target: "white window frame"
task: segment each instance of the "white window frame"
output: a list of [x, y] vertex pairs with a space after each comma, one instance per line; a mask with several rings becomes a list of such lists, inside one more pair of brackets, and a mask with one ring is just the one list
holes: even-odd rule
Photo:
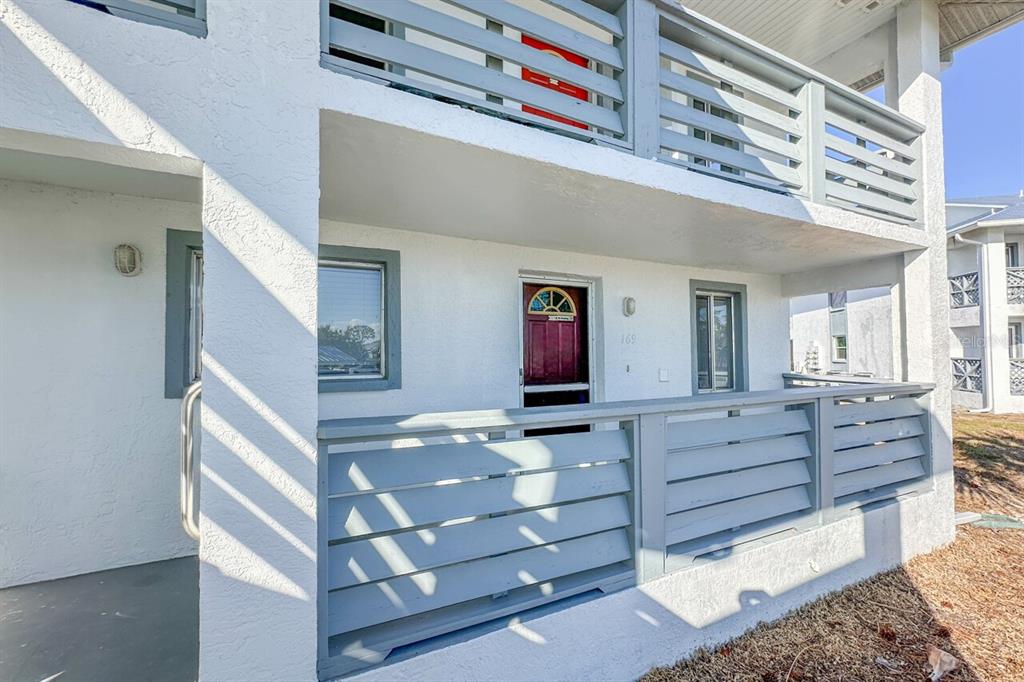
[[[831, 351], [832, 361], [836, 363], [847, 363], [849, 354], [848, 341], [848, 334], [832, 335]], [[839, 347], [838, 340], [843, 338], [843, 344], [842, 348], [844, 357], [840, 358], [839, 355]]]

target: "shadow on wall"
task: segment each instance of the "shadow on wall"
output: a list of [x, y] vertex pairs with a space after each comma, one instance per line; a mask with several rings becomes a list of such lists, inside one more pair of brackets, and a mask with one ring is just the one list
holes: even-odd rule
[[[120, 91], [118, 84], [96, 73], [17, 6], [5, 17], [5, 31], [13, 25], [43, 35], [56, 49], [32, 53], [116, 140], [135, 147], [150, 135], [204, 160], [204, 250], [208, 338], [204, 352], [204, 374], [200, 585], [214, 618], [200, 621], [203, 665], [232, 665], [245, 658], [256, 667], [280, 653], [267, 651], [268, 629], [287, 635], [279, 645], [308, 663], [315, 659], [316, 583], [317, 452], [314, 443], [317, 411], [315, 310], [318, 191], [316, 176], [318, 141], [295, 141], [295, 150], [244, 139], [223, 141], [224, 149], [247, 149], [245, 157], [218, 161], [218, 150], [203, 150], [184, 129], [156, 120]], [[891, 505], [846, 522], [808, 531], [794, 539], [744, 552], [680, 576], [663, 578], [491, 633], [460, 650], [469, 657], [457, 665], [471, 666], [472, 651], [498, 639], [504, 673], [535, 680], [549, 674], [554, 656], [571, 661], [574, 677], [598, 679], [640, 675], [640, 661], [670, 661], [700, 646], [714, 644], [817, 595], [899, 563], [914, 546], [915, 528], [903, 529], [904, 506]], [[345, 562], [366, 607], [340, 610], [350, 624], [372, 627], [376, 607], [416, 614], [441, 595], [465, 593], [475, 575], [462, 569], [446, 574], [417, 560], [416, 553], [428, 556], [442, 534], [456, 534], [461, 526], [436, 524], [485, 514], [494, 526], [528, 513], [542, 522], [514, 529], [528, 542], [530, 561], [503, 561], [502, 578], [511, 590], [533, 585], [542, 596], [567, 555], [550, 535], [568, 513], [564, 503], [627, 499], [632, 482], [621, 458], [608, 457], [542, 473], [541, 485], [524, 486], [517, 476], [478, 476], [457, 486], [475, 486], [485, 493], [471, 497], [499, 510], [434, 507], [423, 488], [406, 491], [404, 483], [386, 486], [376, 495], [375, 519], [363, 519], [366, 560]], [[570, 539], [585, 550], [569, 557], [593, 562], [584, 571], [632, 562], [629, 523], [610, 522], [613, 534], [585, 525], [600, 517], [581, 513], [579, 523], [587, 531]], [[426, 679], [451, 673], [452, 657], [419, 658], [412, 678]], [[229, 109], [222, 98], [241, 97], [229, 107], [245, 113], [245, 96], [258, 97], [258, 89], [212, 97], [207, 117]], [[409, 528], [410, 549], [384, 537], [382, 528]], [[265, 128], [278, 135], [291, 114], [271, 112]], [[353, 494], [378, 486], [372, 479], [352, 479]], [[805, 543], [815, 559], [783, 549], [790, 543]], [[514, 455], [500, 455], [505, 472], [522, 466]], [[135, 116], [108, 115], [112, 101], [128, 108]], [[235, 81], [266, 79], [241, 67]], [[380, 569], [403, 575], [388, 581], [374, 576]], [[538, 656], [538, 647], [553, 647], [559, 654]], [[309, 358], [308, 369], [294, 366], [295, 357]], [[28, 50], [35, 39], [14, 35]], [[312, 131], [319, 114], [309, 105]], [[348, 513], [345, 532], [358, 518]], [[230, 134], [230, 114], [220, 127]], [[203, 673], [222, 680], [212, 667]], [[85, 77], [61, 77], [70, 70]], [[453, 482], [435, 479], [440, 489]]]
[[[129, 23], [130, 30], [159, 36], [162, 46], [188, 42], [180, 57], [170, 48], [162, 61], [125, 53], [104, 67], [84, 60], [67, 46], [84, 40], [76, 18], [95, 31], [87, 39], [91, 45], [120, 44], [111, 34], [125, 30], [125, 22], [66, 3], [5, 4], [0, 36], [10, 63], [41, 74], [38, 82], [71, 105], [54, 125], [89, 131], [99, 140], [125, 147], [203, 160], [204, 261], [206, 270], [200, 524], [202, 531], [199, 578], [204, 617], [200, 619], [202, 672], [211, 679], [250, 678], [280, 669], [312, 671], [315, 659], [315, 640], [316, 388], [315, 374], [297, 371], [293, 358], [308, 357], [310, 369], [316, 362], [315, 312], [318, 212], [316, 106], [303, 106], [305, 92], [299, 84], [283, 75], [258, 71], [239, 54], [228, 79], [208, 79], [209, 52], [217, 48], [216, 39], [202, 40], [162, 28]], [[148, 90], [136, 98], [129, 93], [146, 82], [147, 68], [191, 86], [195, 100], [147, 112], [145, 100], [162, 94]], [[257, 106], [267, 79], [295, 107], [281, 112]], [[266, 647], [266, 631], [273, 620], [279, 647]], [[205, 120], [216, 121], [218, 136], [203, 135]], [[256, 22], [269, 20], [258, 8], [248, 17]], [[290, 129], [312, 131], [309, 138], [287, 133]], [[309, 20], [317, 21], [317, 7], [309, 5]], [[40, 105], [31, 100], [21, 108], [30, 111]], [[152, 48], [142, 40], [138, 49]]]

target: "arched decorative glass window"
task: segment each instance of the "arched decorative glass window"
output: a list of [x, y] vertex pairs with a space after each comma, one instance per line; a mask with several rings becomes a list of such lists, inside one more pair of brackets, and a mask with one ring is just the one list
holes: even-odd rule
[[576, 306], [569, 294], [561, 288], [555, 287], [544, 287], [535, 293], [529, 303], [528, 310], [530, 314], [554, 315], [575, 317], [577, 313]]

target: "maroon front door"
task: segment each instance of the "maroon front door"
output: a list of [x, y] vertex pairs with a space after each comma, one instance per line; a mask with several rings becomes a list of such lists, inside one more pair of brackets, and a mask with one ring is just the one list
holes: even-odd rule
[[587, 302], [586, 289], [581, 287], [528, 284], [523, 286], [524, 354], [523, 378], [525, 406], [557, 405], [589, 402], [589, 374], [587, 350]]

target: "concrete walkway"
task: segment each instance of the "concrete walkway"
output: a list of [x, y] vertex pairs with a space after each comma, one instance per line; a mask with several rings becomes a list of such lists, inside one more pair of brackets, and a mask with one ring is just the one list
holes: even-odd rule
[[15, 682], [39, 682], [43, 680], [59, 682], [111, 682], [142, 680], [149, 682], [189, 682], [197, 679], [198, 653], [198, 568], [195, 556], [2, 589], [0, 593], [0, 680]]

